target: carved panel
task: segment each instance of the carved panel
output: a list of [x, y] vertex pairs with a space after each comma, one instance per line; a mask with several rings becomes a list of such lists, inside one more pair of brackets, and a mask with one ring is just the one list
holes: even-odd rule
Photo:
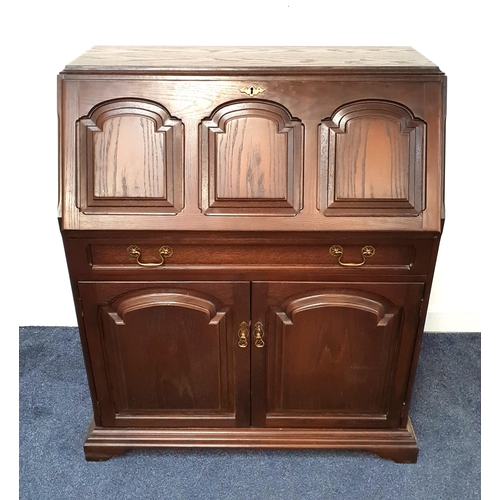
[[303, 126], [300, 120], [293, 118], [286, 108], [276, 103], [260, 100], [244, 100], [226, 104], [216, 109], [212, 115], [200, 123], [200, 207], [205, 214], [248, 215], [295, 215], [302, 209], [303, 143]]
[[394, 356], [394, 337], [399, 321], [398, 309], [381, 297], [356, 290], [317, 291], [293, 298], [276, 310], [276, 357], [275, 375], [280, 374], [281, 384], [271, 384], [275, 411], [300, 410], [311, 412], [345, 412], [383, 415], [388, 411], [389, 377], [393, 365], [389, 358]]
[[137, 99], [118, 99], [103, 103], [97, 106], [85, 117], [78, 121], [78, 158], [80, 163], [79, 192], [79, 208], [85, 213], [149, 213], [176, 214], [183, 208], [183, 125], [181, 121], [170, 116], [169, 112], [161, 105], [149, 101]]
[[327, 216], [345, 215], [416, 216], [425, 208], [425, 140], [426, 124], [405, 107], [397, 103], [379, 100], [364, 100], [350, 103], [338, 108], [330, 118], [322, 121], [320, 127], [320, 141], [319, 208]]

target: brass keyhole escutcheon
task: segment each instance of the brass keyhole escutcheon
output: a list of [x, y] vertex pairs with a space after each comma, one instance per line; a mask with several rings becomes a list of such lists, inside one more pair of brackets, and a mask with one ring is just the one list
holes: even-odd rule
[[239, 91], [248, 95], [251, 97], [253, 97], [257, 95], [266, 91], [266, 89], [259, 86], [258, 86], [250, 85], [252, 86], [240, 88]]

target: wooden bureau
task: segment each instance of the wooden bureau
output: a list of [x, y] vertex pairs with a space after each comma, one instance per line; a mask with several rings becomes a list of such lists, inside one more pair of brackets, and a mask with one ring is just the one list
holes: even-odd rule
[[408, 411], [444, 215], [443, 202], [443, 165], [446, 78], [436, 65], [408, 47], [95, 47], [64, 68], [58, 79], [60, 166], [59, 218], [71, 280], [94, 413], [84, 450], [87, 460], [103, 460], [129, 449], [151, 447], [319, 448], [367, 450], [399, 462], [416, 462], [418, 450]]

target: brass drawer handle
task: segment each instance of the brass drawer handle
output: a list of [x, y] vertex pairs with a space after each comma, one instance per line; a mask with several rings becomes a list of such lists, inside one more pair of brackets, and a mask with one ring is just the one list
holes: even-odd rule
[[157, 267], [163, 265], [165, 261], [165, 259], [173, 255], [173, 249], [169, 246], [161, 246], [158, 251], [160, 256], [161, 260], [160, 262], [146, 263], [140, 261], [141, 253], [141, 249], [136, 245], [130, 245], [127, 249], [128, 255], [135, 258], [138, 265], [145, 267]]
[[263, 325], [260, 321], [255, 324], [254, 328], [253, 333], [255, 340], [255, 347], [260, 348], [264, 347], [265, 343], [263, 339], [263, 338], [265, 334]]
[[356, 263], [350, 263], [342, 262], [341, 259], [343, 255], [343, 250], [342, 246], [338, 245], [332, 245], [329, 250], [329, 254], [333, 257], [338, 258], [338, 263], [343, 266], [348, 267], [358, 267], [363, 266], [366, 262], [366, 257], [372, 257], [375, 253], [375, 248], [372, 246], [364, 246], [361, 250], [362, 262]]
[[239, 327], [238, 334], [238, 346], [242, 348], [246, 348], [248, 346], [248, 342], [249, 330], [248, 325], [246, 322], [242, 322]]

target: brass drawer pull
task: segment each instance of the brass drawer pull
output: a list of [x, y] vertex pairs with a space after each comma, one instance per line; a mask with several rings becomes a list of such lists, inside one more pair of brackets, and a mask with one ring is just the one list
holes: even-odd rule
[[263, 338], [265, 334], [263, 325], [260, 321], [256, 323], [254, 328], [253, 333], [255, 340], [255, 345], [258, 349], [264, 347], [265, 343], [263, 339]]
[[239, 327], [238, 334], [238, 346], [242, 348], [246, 348], [248, 346], [248, 342], [249, 330], [248, 325], [246, 322], [242, 322]]
[[173, 253], [173, 249], [169, 246], [161, 246], [158, 251], [160, 256], [161, 260], [160, 262], [146, 263], [140, 261], [141, 253], [141, 249], [136, 245], [130, 245], [127, 249], [128, 255], [135, 258], [138, 265], [145, 267], [157, 267], [163, 265], [165, 261], [165, 258], [171, 257]]
[[363, 266], [366, 262], [366, 257], [372, 257], [375, 253], [375, 248], [372, 246], [364, 246], [361, 250], [362, 262], [356, 263], [346, 263], [341, 261], [343, 254], [343, 250], [342, 246], [338, 245], [332, 245], [329, 250], [329, 254], [333, 257], [338, 258], [338, 263], [343, 266], [348, 267], [358, 267]]

